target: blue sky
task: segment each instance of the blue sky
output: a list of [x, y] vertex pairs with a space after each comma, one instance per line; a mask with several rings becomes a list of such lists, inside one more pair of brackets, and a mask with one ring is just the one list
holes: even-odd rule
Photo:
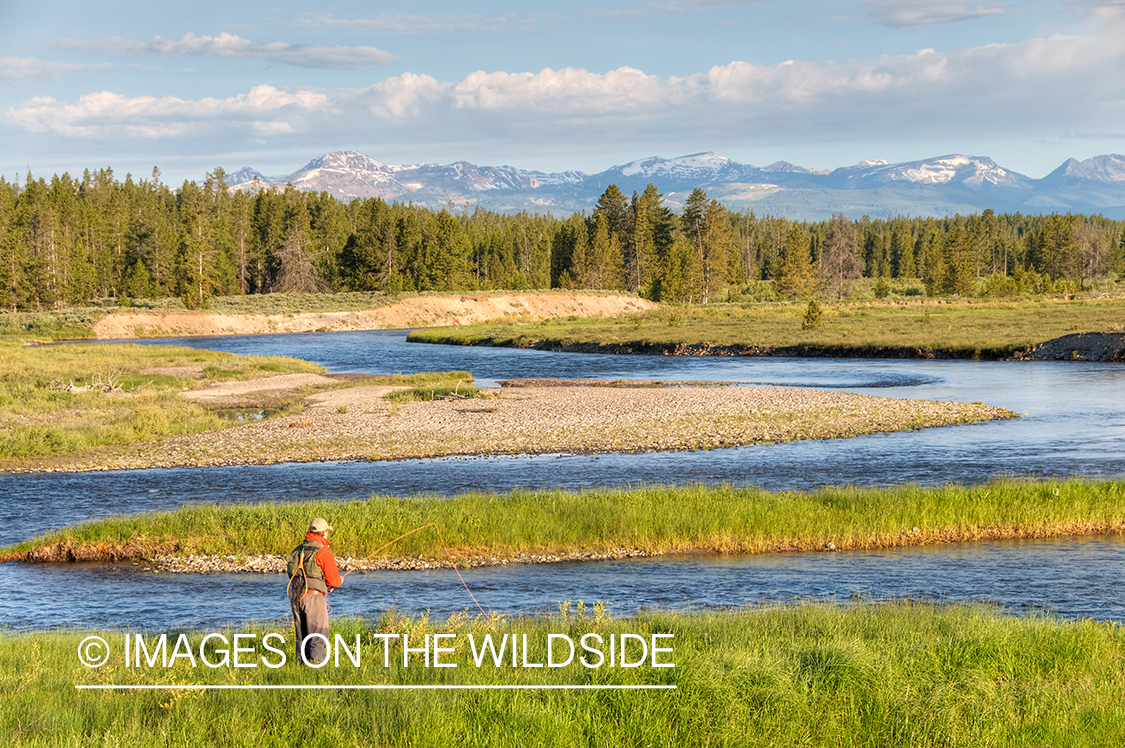
[[708, 150], [757, 166], [783, 159], [810, 168], [835, 168], [868, 159], [906, 161], [953, 153], [990, 156], [1007, 168], [1040, 178], [1068, 158], [1125, 152], [1125, 0], [742, 0], [589, 0], [553, 5], [480, 0], [476, 3], [342, 2], [318, 5], [281, 2], [0, 2], [0, 173], [8, 177], [108, 167], [146, 178], [157, 165], [168, 183], [200, 178], [209, 169], [251, 166], [271, 176], [295, 171], [313, 157], [335, 150], [358, 150], [389, 164], [466, 161], [548, 171], [598, 171], [647, 156], [671, 157]]

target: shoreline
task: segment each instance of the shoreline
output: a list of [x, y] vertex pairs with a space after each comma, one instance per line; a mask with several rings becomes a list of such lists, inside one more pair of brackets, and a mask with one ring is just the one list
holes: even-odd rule
[[383, 306], [360, 310], [280, 313], [246, 313], [203, 311], [149, 311], [116, 309], [93, 324], [95, 340], [125, 340], [167, 337], [249, 335], [396, 329], [471, 324], [502, 320], [536, 321], [558, 317], [600, 317], [642, 312], [656, 309], [659, 305], [636, 296], [605, 292], [486, 292], [408, 297]]
[[806, 344], [779, 346], [744, 344], [717, 344], [706, 342], [570, 342], [558, 339], [505, 338], [492, 336], [473, 338], [451, 333], [445, 337], [428, 333], [408, 335], [408, 342], [430, 344], [527, 349], [552, 352], [617, 355], [650, 355], [704, 357], [769, 357], [947, 360], [1026, 361], [1091, 361], [1125, 363], [1125, 333], [1088, 332], [1070, 334], [1035, 345], [985, 348], [951, 348], [869, 345], [820, 345]]

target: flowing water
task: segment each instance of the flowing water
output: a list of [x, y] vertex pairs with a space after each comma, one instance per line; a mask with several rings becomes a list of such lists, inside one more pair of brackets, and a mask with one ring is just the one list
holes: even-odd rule
[[[824, 484], [978, 483], [1000, 475], [1118, 477], [1125, 475], [1125, 366], [1093, 363], [616, 356], [407, 344], [403, 330], [176, 339], [147, 342], [262, 355], [289, 355], [314, 361], [334, 372], [386, 373], [468, 369], [482, 386], [517, 377], [609, 378], [735, 381], [748, 386], [772, 385], [840, 389], [882, 396], [987, 402], [1024, 415], [1016, 420], [832, 441], [810, 441], [692, 453], [474, 458], [374, 463], [334, 463], [101, 473], [0, 476], [0, 517], [12, 542], [95, 517], [177, 507], [186, 503], [333, 500], [381, 494], [408, 495], [535, 487], [625, 486], [643, 484], [730, 483], [776, 489], [804, 489]], [[592, 563], [476, 570], [470, 574], [493, 598], [488, 604], [508, 612], [539, 610], [569, 598], [608, 599], [620, 614], [644, 607], [732, 606], [805, 597], [929, 595], [945, 599], [987, 599], [1015, 607], [1040, 606], [1066, 615], [1121, 618], [1120, 570], [1120, 544], [1113, 540], [959, 546], [868, 554], [837, 554], [730, 560], [697, 559]], [[222, 594], [224, 615], [240, 620], [277, 616], [277, 580], [249, 575], [150, 575], [131, 567], [36, 567], [0, 564], [0, 584], [20, 594], [0, 600], [10, 626], [103, 625], [118, 622], [125, 611], [144, 611], [178, 624], [210, 623], [193, 602], [201, 595]], [[395, 606], [404, 611], [462, 609], [467, 598], [459, 583], [446, 598], [437, 582], [453, 572], [352, 575], [334, 604], [340, 612], [365, 614]], [[1011, 590], [997, 590], [991, 568], [999, 562], [1012, 572]]]
[[[612, 615], [622, 617], [643, 609], [689, 610], [736, 607], [811, 599], [864, 600], [906, 597], [953, 601], [984, 601], [1015, 611], [1044, 611], [1064, 617], [1125, 620], [1125, 594], [1120, 583], [1125, 571], [1125, 540], [1114, 538], [983, 543], [863, 552], [791, 554], [729, 558], [707, 556], [480, 568], [460, 572], [483, 608], [510, 614], [553, 612], [561, 601], [607, 602]], [[179, 627], [209, 628], [255, 620], [280, 620], [288, 615], [284, 575], [226, 574], [151, 574], [131, 565], [53, 565], [36, 567], [28, 584], [7, 587], [5, 624], [16, 629], [102, 625], [155, 629]], [[353, 573], [330, 599], [334, 615], [359, 615], [374, 619], [389, 608], [413, 614], [429, 611], [436, 620], [464, 610], [476, 613], [475, 606], [454, 572], [448, 571]]]

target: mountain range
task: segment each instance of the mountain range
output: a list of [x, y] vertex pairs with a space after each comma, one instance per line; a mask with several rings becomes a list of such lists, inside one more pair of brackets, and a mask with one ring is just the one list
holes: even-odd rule
[[388, 165], [356, 151], [339, 151], [316, 158], [294, 173], [270, 178], [248, 167], [225, 176], [232, 189], [284, 188], [287, 183], [306, 191], [324, 191], [342, 200], [375, 197], [436, 209], [453, 204], [458, 208], [479, 206], [498, 212], [550, 212], [558, 216], [591, 209], [609, 184], [616, 184], [627, 196], [653, 182], [671, 208], [680, 208], [693, 189], [700, 188], [729, 208], [796, 219], [821, 220], [840, 212], [852, 218], [901, 215], [936, 216], [977, 213], [989, 208], [999, 213], [1099, 213], [1115, 219], [1125, 218], [1125, 155], [1109, 154], [1078, 161], [1072, 158], [1040, 180], [1001, 167], [989, 158], [954, 154], [917, 161], [891, 164], [878, 159], [832, 170], [811, 170], [783, 161], [760, 167], [741, 164], [709, 151], [670, 159], [649, 157], [591, 175], [576, 171], [549, 173], [506, 167], [478, 166], [469, 163]]

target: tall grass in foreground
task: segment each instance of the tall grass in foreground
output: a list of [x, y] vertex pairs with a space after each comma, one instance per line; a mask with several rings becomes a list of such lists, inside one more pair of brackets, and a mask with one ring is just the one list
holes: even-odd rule
[[[545, 490], [465, 494], [446, 499], [426, 496], [406, 498], [374, 496], [366, 500], [245, 505], [189, 505], [176, 510], [101, 520], [66, 529], [4, 550], [9, 551], [59, 543], [75, 546], [110, 546], [159, 538], [178, 543], [180, 553], [237, 554], [286, 553], [314, 516], [325, 516], [336, 529], [332, 545], [338, 556], [363, 557], [400, 534], [434, 521], [452, 550], [460, 556], [510, 557], [522, 553], [598, 552], [625, 547], [660, 553], [706, 550], [727, 553], [757, 553], [792, 550], [871, 548], [1002, 537], [1044, 537], [1125, 531], [1125, 482], [998, 480], [979, 486], [860, 488], [827, 488], [806, 492], [771, 492], [756, 488], [724, 486], [648, 487], [635, 489]], [[386, 556], [445, 558], [436, 534], [428, 530], [413, 534], [385, 551]]]
[[[487, 629], [461, 616], [443, 623], [387, 618], [372, 626], [356, 620], [335, 623], [334, 631], [349, 640], [362, 636], [361, 668], [342, 658], [341, 667], [310, 671], [290, 662], [279, 669], [188, 666], [125, 669], [119, 655], [100, 670], [85, 669], [77, 660], [78, 643], [87, 633], [0, 634], [0, 738], [13, 745], [232, 746], [828, 746], [1113, 746], [1125, 743], [1125, 634], [1119, 624], [1034, 617], [1012, 618], [990, 608], [901, 602], [847, 606], [813, 604], [697, 614], [649, 613], [635, 619], [602, 621], [559, 617], [503, 620], [489, 629], [493, 636], [526, 634], [533, 646], [529, 661], [542, 663], [547, 635], [673, 633], [673, 668], [539, 668], [474, 666], [466, 642], [469, 632], [481, 637]], [[168, 684], [669, 684], [675, 691], [190, 691], [78, 692], [74, 684]], [[443, 658], [457, 668], [425, 668], [417, 657], [404, 669], [400, 646], [393, 647], [389, 669], [371, 633], [391, 631], [420, 637], [426, 632], [456, 633], [455, 653]], [[226, 634], [277, 631], [293, 639], [287, 623], [231, 630]], [[99, 633], [118, 647], [122, 631]], [[204, 632], [189, 634], [196, 647]]]

